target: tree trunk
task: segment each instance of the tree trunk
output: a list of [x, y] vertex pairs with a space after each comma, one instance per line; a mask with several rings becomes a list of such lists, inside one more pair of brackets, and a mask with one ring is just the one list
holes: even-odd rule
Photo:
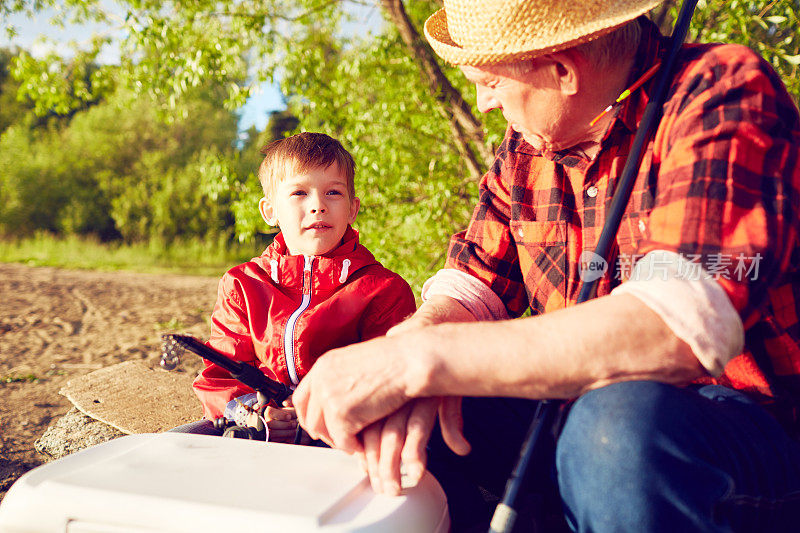
[[458, 90], [454, 88], [440, 68], [432, 50], [420, 35], [408, 17], [402, 0], [381, 0], [381, 5], [399, 32], [411, 58], [414, 60], [431, 92], [439, 103], [444, 114], [449, 117], [454, 136], [454, 140], [472, 175], [480, 177], [493, 162], [494, 156], [491, 149], [484, 140], [483, 124], [473, 114], [469, 106]]

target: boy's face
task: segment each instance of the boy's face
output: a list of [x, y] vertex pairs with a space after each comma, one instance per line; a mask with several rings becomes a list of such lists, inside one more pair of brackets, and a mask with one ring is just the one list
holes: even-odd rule
[[341, 175], [335, 163], [325, 168], [316, 168], [307, 173], [287, 177], [277, 184], [272, 199], [262, 198], [259, 204], [259, 209], [265, 221], [271, 225], [280, 227], [290, 254], [295, 255], [323, 255], [338, 246], [349, 224], [354, 221], [359, 210], [360, 202], [358, 198], [350, 198], [345, 177]]

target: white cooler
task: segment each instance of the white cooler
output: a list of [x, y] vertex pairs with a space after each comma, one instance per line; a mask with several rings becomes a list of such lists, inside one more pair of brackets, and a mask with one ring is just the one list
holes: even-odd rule
[[39, 532], [97, 533], [142, 532], [312, 532], [370, 531], [411, 533], [448, 532], [449, 526], [446, 499], [437, 481], [428, 472], [417, 487], [405, 489], [400, 497], [374, 494], [356, 459], [338, 450], [179, 433], [130, 435], [98, 445], [37, 468], [25, 474], [12, 487], [0, 505], [0, 533]]

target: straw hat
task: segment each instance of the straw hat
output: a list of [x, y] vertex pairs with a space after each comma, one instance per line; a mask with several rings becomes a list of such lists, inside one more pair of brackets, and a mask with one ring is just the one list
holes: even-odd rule
[[571, 47], [597, 38], [647, 12], [663, 1], [661, 0], [444, 0], [444, 7], [433, 14], [425, 23], [425, 34], [435, 52], [450, 63], [476, 66], [489, 65], [529, 58]]

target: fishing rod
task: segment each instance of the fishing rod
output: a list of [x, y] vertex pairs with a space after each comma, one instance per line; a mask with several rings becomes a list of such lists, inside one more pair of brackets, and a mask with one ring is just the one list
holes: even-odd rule
[[[166, 334], [162, 336], [162, 353], [160, 364], [165, 370], [173, 370], [179, 362], [181, 353], [187, 350], [215, 364], [228, 371], [232, 377], [255, 391], [261, 414], [268, 405], [278, 407], [292, 394], [292, 390], [285, 385], [269, 378], [259, 369], [249, 364], [237, 361], [218, 351], [206, 345], [190, 335]], [[223, 436], [259, 440], [267, 440], [267, 431], [264, 422], [260, 419], [255, 428], [233, 425], [223, 417], [214, 420], [214, 426], [217, 430], [224, 431]], [[294, 441], [295, 445], [302, 441], [303, 430], [298, 426]]]
[[291, 395], [292, 391], [285, 385], [269, 378], [257, 368], [249, 364], [234, 360], [222, 353], [204, 344], [197, 339], [189, 335], [171, 334], [164, 334], [162, 338], [162, 354], [160, 365], [167, 370], [173, 370], [178, 363], [181, 350], [188, 350], [211, 362], [216, 364], [229, 372], [232, 377], [256, 391], [260, 391], [264, 394], [268, 401], [272, 400], [278, 405]]
[[[633, 143], [611, 202], [610, 208], [594, 253], [607, 263], [610, 252], [635, 183], [641, 161], [644, 146], [651, 132], [659, 123], [661, 110], [671, 79], [677, 56], [684, 41], [698, 0], [684, 0], [670, 39], [669, 48], [656, 82], [653, 97], [648, 102], [642, 120], [634, 138]], [[511, 533], [518, 514], [517, 501], [534, 455], [544, 432], [554, 420], [562, 402], [554, 400], [542, 400], [538, 406], [522, 447], [518, 461], [507, 482], [503, 498], [497, 506], [489, 527], [489, 533]], [[590, 300], [595, 294], [597, 278], [583, 280], [577, 300], [578, 304]]]

